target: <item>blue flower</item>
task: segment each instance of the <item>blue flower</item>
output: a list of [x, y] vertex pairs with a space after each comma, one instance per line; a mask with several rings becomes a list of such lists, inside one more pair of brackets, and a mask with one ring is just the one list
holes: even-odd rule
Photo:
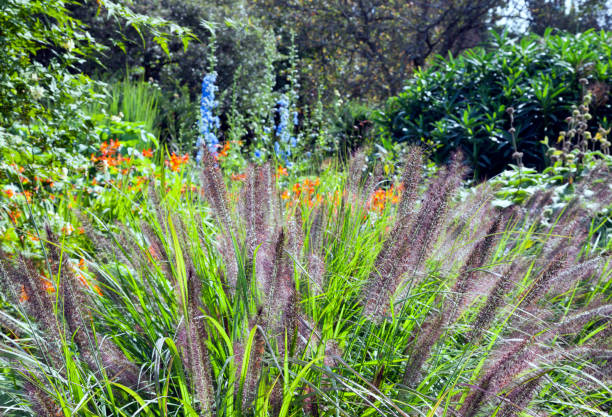
[[209, 150], [212, 154], [216, 154], [219, 142], [214, 131], [220, 127], [220, 118], [214, 115], [213, 110], [218, 104], [214, 97], [217, 90], [216, 82], [217, 74], [213, 72], [204, 76], [202, 83], [202, 90], [200, 102], [200, 120], [199, 125], [200, 135], [196, 143], [197, 151], [196, 161], [199, 163], [202, 157], [202, 147], [205, 143]]
[[290, 134], [288, 130], [289, 111], [288, 107], [289, 103], [288, 99], [283, 95], [277, 103], [279, 107], [277, 110], [279, 114], [279, 123], [276, 127], [276, 134], [279, 138], [281, 142], [286, 143], [289, 141], [289, 136]]
[[293, 122], [294, 126], [297, 126], [299, 122], [298, 117], [298, 113], [299, 112], [295, 111], [293, 113]]
[[264, 154], [260, 151], [262, 150], [256, 149], [254, 153], [255, 157], [259, 159], [261, 159], [263, 155]]

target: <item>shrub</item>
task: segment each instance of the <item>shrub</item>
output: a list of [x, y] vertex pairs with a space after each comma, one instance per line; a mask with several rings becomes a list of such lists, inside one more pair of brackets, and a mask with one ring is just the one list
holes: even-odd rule
[[355, 102], [350, 102], [336, 109], [331, 125], [330, 132], [336, 143], [336, 148], [339, 153], [340, 160], [347, 160], [350, 155], [359, 148], [369, 144], [373, 140], [372, 123], [371, 118], [372, 110], [365, 105]]
[[[384, 111], [378, 115], [378, 121], [383, 135], [398, 142], [421, 142], [430, 146], [432, 157], [439, 162], [446, 160], [453, 150], [461, 149], [469, 160], [476, 178], [487, 178], [502, 171], [513, 159], [511, 127], [515, 127], [518, 151], [522, 152], [524, 165], [541, 169], [547, 165], [542, 142], [546, 137], [555, 138], [566, 126], [564, 120], [570, 113], [570, 104], [582, 102], [583, 87], [579, 81], [584, 78], [593, 94], [590, 129], [596, 131], [599, 123], [606, 124], [612, 111], [612, 104], [609, 100], [609, 87], [612, 83], [612, 32], [590, 32], [574, 35], [552, 35], [549, 31], [542, 37], [532, 35], [517, 41], [504, 34], [494, 36], [494, 40], [485, 48], [472, 49], [458, 57], [438, 58], [430, 68], [419, 72], [407, 82], [403, 92], [389, 100]], [[506, 110], [514, 107], [514, 125], [510, 126], [510, 120]]]

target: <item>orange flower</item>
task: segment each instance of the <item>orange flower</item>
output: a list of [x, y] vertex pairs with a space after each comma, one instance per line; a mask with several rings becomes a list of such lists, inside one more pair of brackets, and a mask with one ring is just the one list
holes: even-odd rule
[[381, 212], [383, 211], [385, 206], [386, 194], [384, 190], [382, 189], [377, 189], [373, 194], [371, 198], [370, 199], [369, 205], [371, 209], [375, 211]]
[[48, 293], [52, 293], [55, 292], [55, 288], [53, 284], [46, 276], [42, 275], [39, 277], [42, 279], [43, 283], [43, 287]]
[[279, 165], [276, 173], [277, 177], [286, 176], [288, 176], [288, 172], [287, 169], [280, 165]]
[[301, 188], [299, 183], [295, 183], [292, 188], [293, 193], [299, 198], [299, 197], [301, 193]]
[[8, 213], [9, 217], [14, 224], [16, 224], [18, 219], [21, 217], [21, 212], [20, 212], [17, 210], [12, 210]]
[[89, 287], [89, 284], [87, 280], [84, 275], [80, 274], [78, 274], [77, 277], [81, 282], [82, 285], [86, 287]]
[[8, 198], [12, 198], [14, 195], [14, 194], [13, 190], [9, 189], [5, 189], [4, 192], [7, 196]]
[[290, 197], [289, 192], [286, 190], [284, 190], [281, 195], [281, 198], [284, 200], [288, 200]]
[[246, 179], [246, 174], [231, 174], [231, 180], [234, 181], [242, 181]]
[[227, 156], [230, 149], [230, 144], [229, 142], [225, 142], [223, 147], [219, 152], [217, 157], [225, 157]]
[[153, 245], [151, 245], [148, 247], [148, 251], [152, 258], [156, 260], [160, 260], [160, 256], [158, 252]]
[[180, 170], [181, 165], [187, 163], [189, 158], [188, 154], [182, 155], [184, 156], [179, 156], [177, 155], [173, 152], [171, 156], [169, 161], [166, 161], [166, 166], [170, 166], [171, 170], [176, 172]]
[[142, 155], [145, 157], [150, 158], [153, 156], [153, 151], [152, 153], [151, 149], [146, 149], [142, 151]]
[[74, 231], [74, 227], [70, 224], [67, 225], [62, 227], [61, 230], [62, 233], [70, 235]]
[[23, 303], [29, 300], [29, 296], [25, 290], [25, 288], [22, 284], [20, 294], [20, 300], [19, 298], [20, 303]]

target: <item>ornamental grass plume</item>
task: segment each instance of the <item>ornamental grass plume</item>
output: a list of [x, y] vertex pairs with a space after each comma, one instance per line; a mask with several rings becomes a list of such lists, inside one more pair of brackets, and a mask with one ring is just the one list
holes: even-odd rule
[[422, 149], [417, 146], [411, 146], [408, 151], [400, 184], [402, 190], [402, 194], [397, 211], [397, 217], [400, 219], [408, 218], [408, 221], [402, 221], [402, 224], [410, 225], [409, 219], [416, 210], [416, 204], [418, 196], [419, 187], [421, 183], [423, 156]]
[[202, 169], [200, 177], [202, 182], [204, 195], [211, 207], [214, 215], [219, 223], [224, 233], [229, 236], [235, 230], [229, 209], [229, 203], [227, 197], [227, 192], [222, 173], [219, 166], [215, 160], [212, 153], [206, 148], [202, 148]]
[[465, 338], [477, 344], [482, 335], [494, 320], [498, 312], [505, 304], [505, 296], [510, 293], [517, 284], [517, 278], [522, 278], [523, 272], [526, 268], [523, 261], [519, 260], [514, 262], [509, 266], [505, 268], [497, 278], [489, 293], [487, 294], [485, 303], [479, 310], [474, 320], [471, 325], [472, 329]]
[[186, 350], [187, 362], [197, 398], [199, 402], [199, 408], [203, 416], [212, 416], [214, 411], [214, 387], [212, 381], [212, 368], [209, 357], [208, 349], [206, 345], [207, 334], [204, 319], [200, 310], [201, 303], [199, 299], [201, 292], [201, 282], [197, 274], [193, 265], [189, 262], [186, 269], [187, 279], [187, 303], [186, 308], [187, 314], [185, 326], [186, 326]]
[[[374, 175], [365, 174], [365, 155], [350, 163], [346, 196], [301, 210], [281, 208], [273, 165], [248, 166], [239, 199], [234, 206], [218, 165], [207, 148], [202, 150], [202, 182], [210, 210], [199, 210], [199, 199], [174, 199], [171, 193], [161, 203], [152, 188], [149, 200], [152, 216], [127, 220], [140, 231], [127, 233], [127, 226], [111, 227], [124, 235], [107, 240], [97, 252], [118, 253], [101, 261], [97, 269], [105, 297], [99, 297], [79, 283], [55, 237], [49, 232], [49, 270], [57, 282], [54, 294], [47, 294], [32, 261], [22, 260], [24, 268], [3, 258], [3, 283], [10, 286], [16, 311], [37, 325], [16, 339], [11, 332], [2, 340], [25, 348], [19, 354], [34, 356], [42, 376], [35, 380], [53, 383], [60, 389], [46, 399], [75, 410], [80, 401], [92, 414], [103, 415], [115, 407], [125, 413], [179, 414], [190, 407], [199, 415], [380, 415], [512, 416], [596, 410], [603, 413], [610, 374], [610, 342], [609, 258], [581, 248], [588, 238], [580, 202], [575, 201], [563, 210], [548, 207], [549, 196], [539, 194], [526, 209], [499, 210], [491, 205], [492, 190], [455, 202], [464, 169], [458, 154], [421, 188], [421, 150], [410, 148], [397, 189], [404, 189], [396, 209], [391, 205], [381, 213], [366, 207]], [[46, 352], [33, 344], [37, 336], [57, 352], [38, 360]], [[24, 387], [20, 401], [37, 406]], [[83, 386], [87, 400], [70, 397]], [[150, 366], [156, 384], [145, 384]], [[25, 328], [16, 319], [4, 327]]]
[[[463, 171], [460, 154], [455, 154], [449, 168], [443, 168], [436, 178], [430, 182], [419, 211], [411, 222], [410, 216], [398, 217], [390, 234], [385, 241], [382, 249], [375, 260], [375, 267], [368, 279], [363, 291], [364, 307], [364, 314], [376, 320], [380, 320], [388, 307], [389, 301], [406, 278], [416, 282], [415, 275], [426, 258], [437, 238], [445, 217], [449, 201], [458, 186]], [[409, 206], [409, 202], [399, 203], [404, 209]], [[411, 179], [407, 173], [404, 178]], [[409, 194], [406, 199], [411, 198]]]
[[414, 386], [423, 365], [430, 355], [431, 349], [440, 338], [447, 326], [455, 322], [460, 312], [465, 297], [477, 285], [476, 281], [479, 271], [487, 260], [492, 249], [499, 229], [502, 222], [502, 217], [500, 214], [490, 225], [486, 233], [479, 242], [475, 245], [458, 275], [451, 293], [449, 300], [445, 300], [445, 304], [441, 312], [434, 317], [430, 318], [430, 324], [425, 330], [415, 329], [414, 346], [407, 347], [407, 353], [410, 359], [405, 368], [403, 379], [403, 383], [408, 386]]
[[531, 361], [535, 359], [537, 355], [537, 348], [531, 345], [529, 337], [524, 336], [508, 344], [501, 353], [499, 358], [484, 374], [471, 394], [467, 397], [459, 411], [462, 417], [471, 417], [476, 415], [480, 410], [483, 403], [492, 397], [510, 382], [512, 381], [515, 376], [529, 367]]
[[40, 386], [39, 378], [34, 378], [32, 371], [25, 370], [23, 374], [28, 376], [26, 376], [23, 388], [30, 403], [32, 410], [37, 416], [44, 417], [56, 417], [61, 415], [62, 411], [60, 407], [48, 392]]
[[519, 415], [522, 411], [526, 409], [536, 393], [544, 374], [542, 373], [533, 377], [532, 377], [527, 381], [515, 387], [503, 398], [503, 402], [498, 413], [496, 415], [500, 417], [514, 417]]
[[[138, 367], [125, 356], [122, 351], [109, 341], [105, 341], [102, 334], [95, 335], [92, 331], [92, 294], [77, 276], [69, 262], [66, 254], [59, 251], [61, 247], [55, 235], [48, 226], [46, 230], [47, 239], [46, 252], [48, 261], [47, 265], [52, 276], [57, 276], [57, 282], [50, 283], [37, 272], [37, 268], [32, 261], [21, 258], [21, 268], [18, 270], [6, 262], [2, 262], [3, 274], [12, 286], [22, 286], [22, 293], [26, 295], [19, 303], [23, 306], [26, 313], [34, 319], [43, 337], [39, 344], [49, 372], [54, 372], [65, 377], [65, 360], [62, 345], [75, 343], [79, 359], [94, 373], [105, 372], [109, 379], [123, 384], [134, 389], [143, 387], [142, 382], [148, 381], [141, 374]], [[43, 394], [30, 378], [26, 383], [32, 387], [32, 392], [39, 401]], [[99, 343], [95, 342], [97, 335]], [[29, 368], [26, 373], [32, 372]]]
[[473, 291], [479, 284], [477, 281], [480, 274], [480, 270], [486, 263], [492, 250], [500, 228], [502, 224], [502, 217], [500, 214], [490, 225], [485, 235], [481, 240], [477, 242], [460, 271], [451, 292], [451, 296], [453, 299], [451, 310], [448, 316], [448, 322], [453, 323], [457, 318], [463, 308], [465, 307], [464, 302], [467, 294]]
[[[246, 342], [244, 339], [237, 341], [233, 344], [236, 367], [236, 380], [240, 382], [239, 389], [240, 403], [242, 412], [246, 413], [252, 406], [257, 397], [258, 384], [262, 373], [262, 369], [265, 350], [265, 341], [261, 328], [258, 323], [261, 323], [261, 319], [262, 309], [260, 309], [254, 318], [250, 320], [247, 327], [243, 333], [248, 335], [252, 332], [255, 332], [252, 346], [249, 352], [246, 352]], [[242, 378], [243, 370], [242, 368], [247, 354], [248, 356], [247, 368], [244, 372], [244, 378]]]

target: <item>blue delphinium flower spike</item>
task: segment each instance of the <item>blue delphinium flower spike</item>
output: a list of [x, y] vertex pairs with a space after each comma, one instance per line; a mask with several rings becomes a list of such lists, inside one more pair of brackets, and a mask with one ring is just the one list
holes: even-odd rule
[[196, 158], [198, 164], [202, 157], [202, 147], [205, 143], [210, 152], [215, 155], [219, 146], [219, 142], [215, 132], [220, 126], [220, 122], [219, 117], [213, 115], [214, 108], [218, 105], [215, 99], [215, 92], [217, 91], [216, 80], [217, 76], [214, 72], [204, 76], [202, 83], [202, 92], [200, 102], [200, 121], [199, 126], [200, 130], [200, 134], [196, 143], [196, 146], [198, 150]]

